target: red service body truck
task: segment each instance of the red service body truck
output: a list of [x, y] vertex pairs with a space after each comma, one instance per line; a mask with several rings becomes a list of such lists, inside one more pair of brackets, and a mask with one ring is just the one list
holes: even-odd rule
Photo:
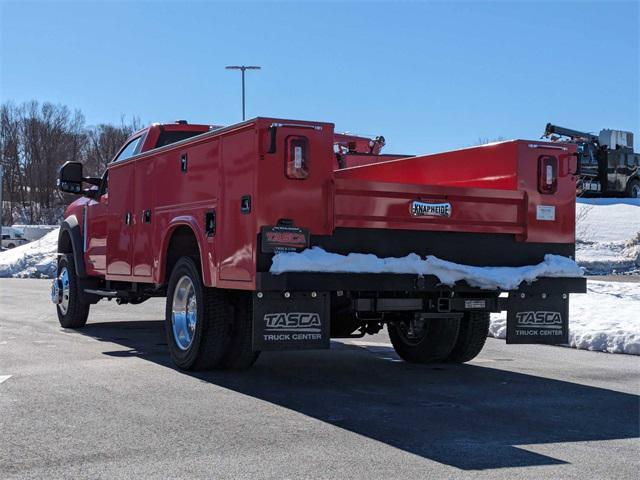
[[475, 288], [463, 281], [444, 286], [436, 276], [405, 273], [360, 273], [297, 271], [270, 273], [274, 255], [317, 247], [337, 254], [366, 253], [382, 257], [402, 257], [413, 253], [473, 266], [522, 266], [540, 263], [548, 253], [572, 258], [575, 250], [575, 145], [517, 140], [424, 156], [380, 154], [385, 139], [336, 134], [331, 123], [258, 118], [224, 128], [178, 122], [147, 127], [131, 136], [100, 178], [83, 176], [81, 163], [67, 162], [60, 170], [59, 189], [81, 196], [67, 208], [60, 231], [58, 276], [53, 282], [52, 295], [62, 327], [79, 328], [85, 325], [91, 305], [104, 298], [123, 303], [140, 303], [152, 297], [166, 297], [166, 334], [171, 358], [183, 369], [246, 368], [253, 364], [262, 350], [329, 348], [331, 337], [353, 337], [377, 333], [386, 324], [394, 348], [404, 360], [417, 363], [469, 361], [480, 352], [487, 336], [490, 312], [508, 311], [508, 343], [562, 343], [568, 340], [568, 293], [586, 291], [586, 280], [578, 277], [542, 278], [509, 291]]

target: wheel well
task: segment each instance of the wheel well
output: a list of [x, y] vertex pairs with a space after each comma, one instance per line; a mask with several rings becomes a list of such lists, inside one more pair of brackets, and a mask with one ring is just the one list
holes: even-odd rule
[[173, 269], [179, 258], [186, 256], [193, 257], [199, 267], [200, 263], [200, 253], [197, 239], [192, 229], [187, 226], [178, 226], [172, 234], [168, 245], [166, 257], [165, 281], [168, 281]]
[[67, 231], [63, 231], [59, 239], [58, 244], [58, 253], [72, 253], [73, 249], [70, 235]]

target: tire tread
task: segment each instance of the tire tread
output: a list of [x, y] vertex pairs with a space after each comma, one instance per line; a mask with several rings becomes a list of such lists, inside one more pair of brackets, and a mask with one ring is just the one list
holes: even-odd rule
[[459, 325], [459, 320], [450, 318], [437, 318], [430, 319], [424, 339], [420, 343], [413, 345], [405, 342], [403, 336], [399, 333], [396, 325], [389, 323], [387, 328], [391, 342], [397, 354], [404, 360], [410, 363], [427, 364], [445, 361], [454, 347], [458, 335]]
[[484, 347], [488, 333], [490, 321], [490, 314], [487, 312], [467, 312], [461, 321], [459, 334], [455, 346], [448, 356], [447, 361], [454, 363], [462, 363], [470, 361], [478, 355]]
[[70, 293], [69, 304], [66, 315], [62, 315], [60, 309], [56, 306], [58, 317], [60, 324], [63, 328], [78, 329], [85, 326], [88, 318], [90, 308], [90, 304], [82, 301], [79, 289], [79, 284], [73, 256], [72, 254], [65, 254], [60, 259], [58, 265], [58, 274], [62, 266], [66, 266], [69, 273], [69, 291]]
[[[230, 308], [227, 293], [223, 290], [204, 286], [201, 273], [199, 259], [185, 256], [180, 258], [176, 263], [170, 277], [166, 304], [165, 329], [170, 352], [174, 363], [181, 369], [203, 371], [218, 368], [225, 353], [229, 342], [229, 322]], [[171, 322], [172, 301], [177, 281], [184, 275], [189, 275], [200, 298], [198, 302], [198, 321], [201, 325], [201, 329], [190, 348], [194, 348], [197, 350], [188, 350], [186, 354], [182, 353], [175, 344]]]
[[253, 310], [252, 297], [249, 292], [232, 292], [233, 316], [233, 323], [231, 326], [231, 336], [227, 351], [224, 356], [221, 363], [222, 367], [227, 369], [238, 370], [246, 369], [252, 366], [260, 355], [260, 351], [253, 351], [252, 339], [253, 325]]

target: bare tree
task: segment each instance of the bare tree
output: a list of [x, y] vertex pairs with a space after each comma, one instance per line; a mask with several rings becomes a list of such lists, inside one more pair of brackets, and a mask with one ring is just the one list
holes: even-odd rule
[[498, 137], [491, 139], [487, 137], [479, 137], [475, 143], [470, 146], [479, 146], [488, 144], [492, 143], [501, 142], [507, 140], [505, 137], [499, 136]]
[[115, 155], [130, 134], [141, 127], [141, 121], [135, 117], [127, 123], [123, 117], [119, 125], [101, 124], [94, 127], [86, 127], [83, 114], [78, 110], [73, 111], [64, 105], [31, 101], [18, 105], [8, 102], [0, 104], [0, 163], [4, 168], [3, 203], [0, 207], [0, 213], [4, 222], [52, 223], [58, 221], [66, 199], [57, 190], [56, 182], [59, 168], [65, 161], [81, 161], [85, 163], [86, 174], [94, 176], [101, 175], [109, 162]]
[[[22, 181], [22, 177], [19, 152], [20, 146], [20, 124], [18, 116], [18, 108], [11, 103], [6, 103], [0, 106], [0, 163], [3, 167], [4, 172], [3, 185], [3, 204], [11, 205], [15, 202], [20, 202], [24, 200], [24, 191]], [[10, 209], [4, 208], [4, 205], [0, 205], [0, 215], [3, 220], [8, 221], [10, 217]]]
[[23, 173], [26, 178], [27, 192], [27, 204], [22, 206], [28, 209], [30, 223], [42, 222], [42, 214], [52, 208], [55, 197], [56, 179], [58, 168], [66, 161], [80, 161], [85, 142], [84, 118], [80, 111], [71, 112], [66, 106], [52, 104], [47, 102], [40, 104], [34, 100], [25, 104], [21, 110], [22, 162]]

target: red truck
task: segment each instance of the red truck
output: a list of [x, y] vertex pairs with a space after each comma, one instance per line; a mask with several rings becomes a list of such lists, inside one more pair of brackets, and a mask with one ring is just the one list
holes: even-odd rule
[[353, 337], [377, 333], [386, 324], [392, 344], [403, 360], [417, 363], [469, 361], [480, 352], [487, 336], [490, 312], [508, 311], [508, 343], [565, 343], [568, 335], [568, 293], [586, 292], [586, 280], [578, 277], [544, 277], [511, 290], [474, 287], [463, 280], [447, 286], [432, 274], [292, 271], [276, 274], [271, 271], [274, 255], [317, 247], [336, 254], [369, 253], [381, 258], [426, 255], [475, 267], [538, 265], [548, 253], [573, 258], [575, 247], [575, 146], [517, 140], [425, 156], [381, 155], [384, 139], [335, 134], [332, 123], [258, 118], [224, 128], [180, 123], [151, 126], [133, 134], [111, 162], [101, 178], [83, 177], [82, 164], [68, 161], [60, 170], [59, 189], [82, 196], [68, 207], [60, 230], [58, 276], [53, 282], [52, 295], [62, 327], [79, 329], [86, 324], [90, 306], [105, 298], [123, 303], [140, 303], [152, 297], [167, 297], [165, 329], [170, 353], [175, 364], [182, 369], [247, 368], [253, 364], [262, 350], [329, 348], [331, 337]]

